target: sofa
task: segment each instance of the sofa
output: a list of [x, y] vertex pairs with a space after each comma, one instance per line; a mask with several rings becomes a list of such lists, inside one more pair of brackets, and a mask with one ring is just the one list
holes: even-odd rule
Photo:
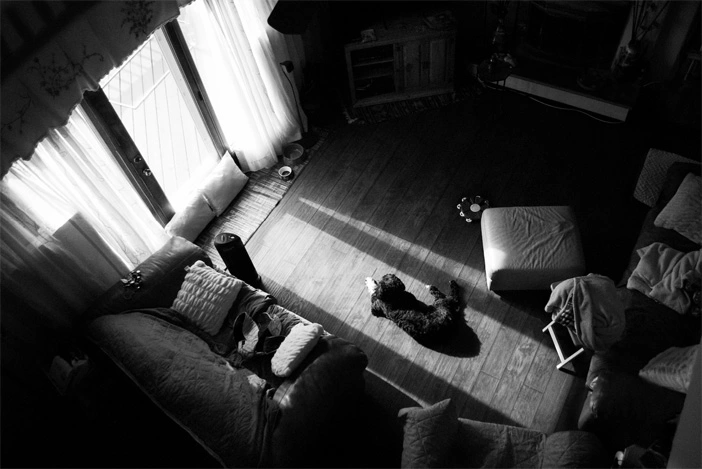
[[[186, 276], [198, 269], [213, 271], [210, 259], [202, 249], [182, 238], [173, 237], [122, 281], [118, 282], [95, 302], [84, 317], [82, 328], [90, 343], [113, 362], [168, 416], [186, 431], [224, 467], [304, 467], [333, 465], [334, 450], [345, 442], [344, 432], [353, 418], [364, 392], [364, 372], [368, 358], [357, 346], [325, 332], [277, 303], [274, 297], [230, 276], [223, 280], [237, 282], [238, 293], [232, 293], [233, 302], [217, 332], [194, 326], [192, 321], [175, 309], [185, 290]], [[317, 330], [317, 335], [304, 343], [304, 351], [280, 370], [276, 369], [277, 354], [284, 349], [295, 332], [307, 327]], [[220, 271], [215, 277], [227, 276]]]
[[436, 467], [489, 468], [507, 468], [610, 467], [611, 461], [602, 444], [595, 435], [582, 431], [563, 431], [547, 435], [539, 431], [507, 425], [488, 423], [459, 418], [455, 406], [448, 398], [427, 408], [411, 407], [402, 409], [399, 414], [404, 430], [404, 435], [401, 465], [406, 468]]
[[[605, 352], [595, 353], [591, 359], [586, 380], [588, 391], [578, 423], [580, 429], [595, 432], [611, 451], [622, 450], [631, 445], [638, 445], [646, 448], [653, 445], [664, 454], [669, 450], [677, 419], [682, 409], [686, 394], [650, 379], [643, 379], [640, 374], [647, 375], [662, 354], [677, 350], [687, 350], [700, 343], [700, 316], [691, 312], [681, 314], [642, 287], [638, 272], [642, 269], [641, 249], [656, 243], [661, 243], [682, 253], [693, 253], [700, 249], [700, 245], [674, 229], [656, 226], [656, 219], [675, 196], [688, 174], [700, 175], [700, 165], [693, 163], [674, 163], [668, 170], [658, 200], [646, 215], [628, 265], [619, 284], [618, 291], [624, 300], [626, 325], [620, 340]], [[672, 364], [662, 369], [681, 369], [678, 365]], [[693, 212], [692, 217], [700, 217], [699, 206]], [[678, 380], [678, 376], [664, 377]]]

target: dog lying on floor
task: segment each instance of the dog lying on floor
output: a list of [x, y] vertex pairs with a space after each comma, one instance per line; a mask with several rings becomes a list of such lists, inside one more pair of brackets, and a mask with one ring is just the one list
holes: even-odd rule
[[416, 299], [414, 295], [406, 291], [403, 282], [393, 274], [385, 274], [379, 283], [370, 277], [366, 278], [366, 285], [371, 296], [371, 313], [375, 316], [385, 317], [391, 320], [412, 337], [419, 342], [431, 342], [442, 338], [449, 330], [454, 322], [455, 317], [460, 314], [460, 307], [458, 298], [458, 285], [454, 280], [450, 281], [450, 289], [449, 296], [444, 295], [436, 286], [427, 285], [431, 294], [436, 299], [432, 305], [428, 305]]

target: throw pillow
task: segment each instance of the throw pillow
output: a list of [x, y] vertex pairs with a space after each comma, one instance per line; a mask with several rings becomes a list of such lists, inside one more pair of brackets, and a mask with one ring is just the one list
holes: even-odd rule
[[669, 348], [653, 358], [639, 371], [639, 376], [646, 381], [682, 393], [686, 393], [689, 386], [692, 374], [700, 348], [700, 344], [687, 347], [673, 347]]
[[437, 403], [425, 409], [418, 407], [400, 409], [399, 417], [405, 417], [403, 447], [401, 462], [401, 468], [421, 468], [446, 467], [450, 465], [452, 449], [458, 430], [458, 417], [455, 405], [448, 399]]
[[236, 164], [234, 158], [227, 152], [220, 160], [216, 167], [208, 176], [200, 187], [200, 191], [208, 202], [218, 217], [224, 212], [235, 197], [243, 188], [247, 184], [248, 178], [240, 169]]
[[699, 214], [702, 212], [702, 178], [689, 172], [683, 181], [674, 196], [663, 209], [656, 218], [654, 222], [654, 226], [672, 229], [698, 244], [702, 244], [702, 219]]
[[197, 192], [191, 196], [186, 206], [177, 212], [165, 227], [165, 231], [172, 236], [179, 236], [193, 242], [211, 220], [215, 217], [215, 212], [211, 209], [201, 193]]
[[323, 326], [315, 323], [309, 324], [300, 323], [294, 326], [276, 351], [271, 362], [271, 369], [276, 376], [283, 377], [289, 377], [314, 347], [324, 332]]
[[190, 319], [195, 325], [210, 335], [216, 335], [219, 331], [241, 288], [243, 282], [229, 275], [220, 273], [208, 266], [202, 261], [197, 261], [187, 269], [187, 273], [175, 300], [171, 308]]

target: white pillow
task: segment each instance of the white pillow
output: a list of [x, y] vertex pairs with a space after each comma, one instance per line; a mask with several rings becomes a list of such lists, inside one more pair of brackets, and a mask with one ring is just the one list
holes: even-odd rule
[[672, 347], [664, 351], [650, 360], [639, 372], [639, 376], [646, 381], [682, 393], [686, 393], [689, 386], [692, 374], [700, 348], [700, 344], [682, 348], [678, 347]]
[[316, 323], [308, 324], [299, 323], [293, 327], [274, 354], [271, 363], [272, 370], [275, 375], [281, 377], [289, 377], [314, 347], [322, 335], [324, 331], [322, 326]]
[[654, 226], [672, 229], [698, 244], [702, 244], [702, 178], [691, 173], [688, 173], [681, 184], [673, 197], [658, 215], [654, 222]]
[[217, 216], [221, 215], [227, 208], [237, 194], [241, 191], [248, 181], [248, 177], [242, 172], [236, 164], [234, 158], [227, 152], [220, 160], [217, 165], [200, 186], [199, 190], [204, 196], [214, 210]]
[[175, 310], [191, 319], [197, 327], [211, 335], [216, 335], [219, 331], [241, 288], [243, 282], [229, 275], [220, 273], [205, 264], [201, 259], [186, 269], [187, 273], [171, 309]]
[[193, 242], [208, 224], [215, 216], [215, 212], [211, 210], [203, 196], [199, 192], [193, 195], [185, 207], [176, 213], [170, 221], [165, 227], [165, 231], [172, 236], [179, 236]]

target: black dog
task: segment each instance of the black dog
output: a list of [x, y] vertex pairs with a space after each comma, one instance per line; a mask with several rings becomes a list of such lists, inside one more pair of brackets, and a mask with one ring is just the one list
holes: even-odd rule
[[396, 275], [386, 273], [378, 283], [370, 277], [366, 278], [366, 285], [371, 296], [371, 311], [373, 315], [387, 318], [391, 320], [412, 337], [419, 342], [432, 342], [444, 337], [454, 322], [455, 317], [460, 314], [460, 307], [458, 297], [458, 287], [455, 281], [450, 281], [450, 292], [449, 296], [444, 295], [437, 287], [428, 285], [431, 295], [436, 299], [432, 305], [428, 305], [416, 299], [414, 295], [406, 291], [403, 283]]

